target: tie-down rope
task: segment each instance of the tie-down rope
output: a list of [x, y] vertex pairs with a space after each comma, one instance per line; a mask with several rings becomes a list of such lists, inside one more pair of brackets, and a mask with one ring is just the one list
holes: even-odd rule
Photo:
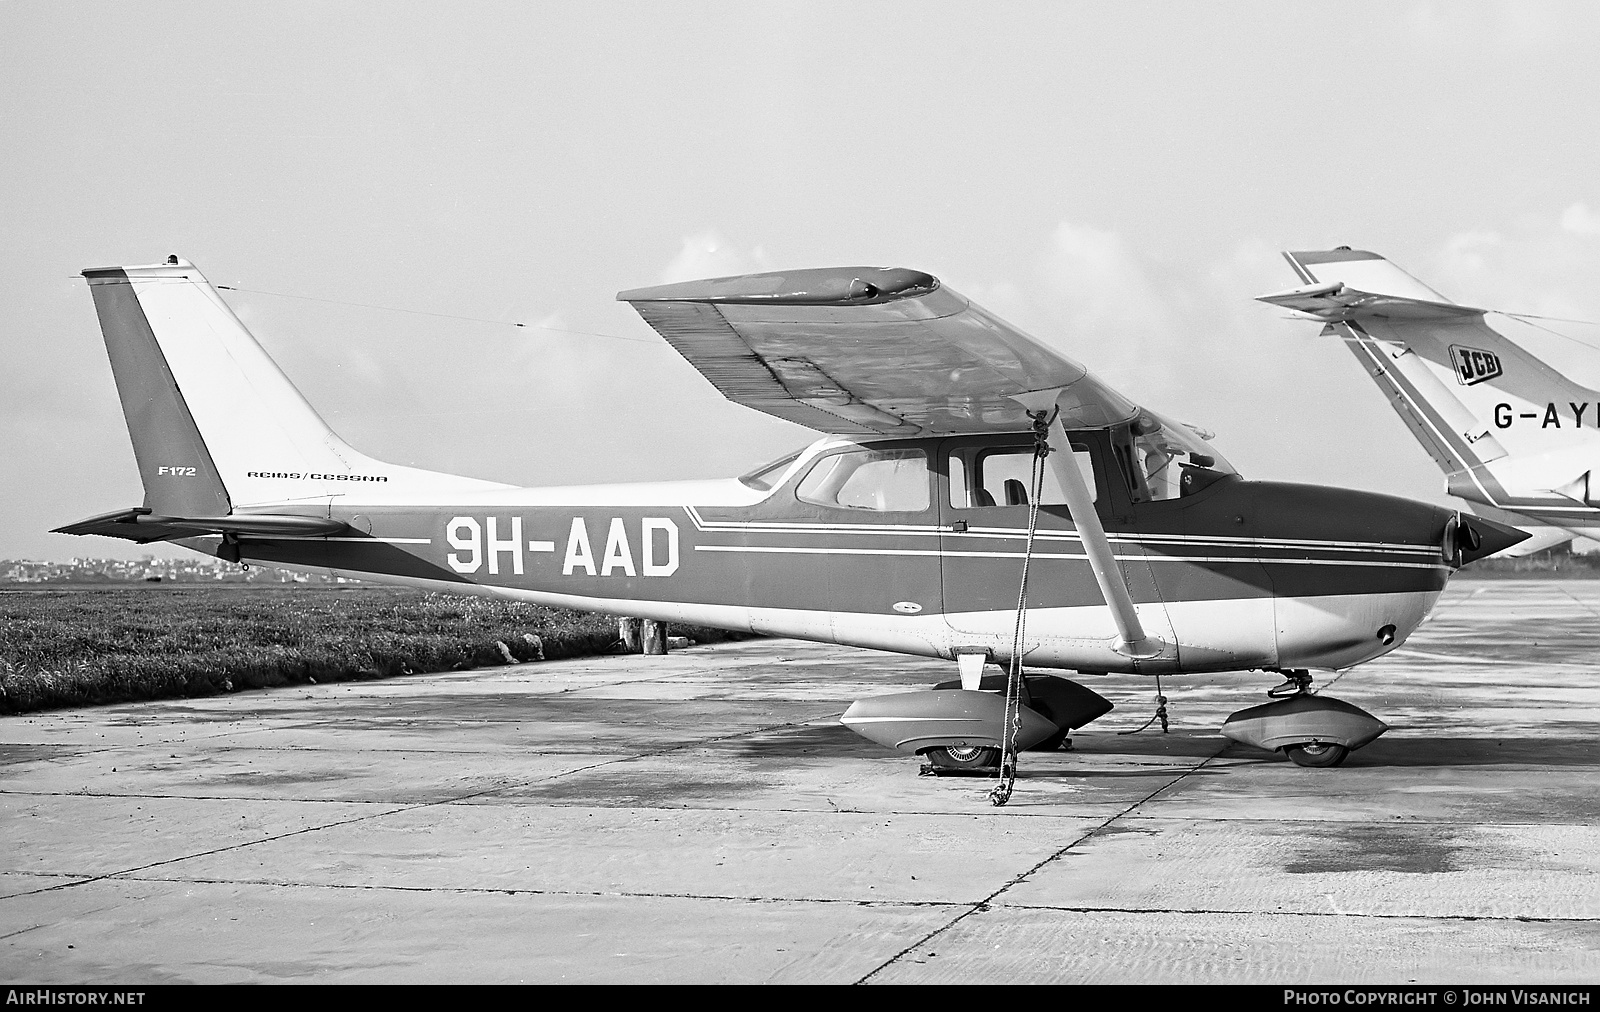
[[990, 800], [996, 807], [1005, 805], [1011, 797], [1016, 776], [1017, 752], [1015, 745], [1021, 722], [1022, 659], [1026, 618], [1026, 603], [1031, 557], [1035, 539], [1043, 483], [1045, 459], [1051, 451], [1047, 438], [1049, 428], [1059, 411], [1059, 406], [1047, 415], [1046, 411], [1028, 412], [1034, 431], [1034, 454], [1032, 462], [1027, 536], [1019, 589], [1019, 594], [1005, 700], [1005, 713], [1002, 734], [1002, 758], [997, 784], [990, 793]]

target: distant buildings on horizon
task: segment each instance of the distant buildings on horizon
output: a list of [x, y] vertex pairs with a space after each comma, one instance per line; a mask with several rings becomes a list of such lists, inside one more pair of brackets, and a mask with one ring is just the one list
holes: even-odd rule
[[169, 559], [147, 556], [138, 560], [76, 558], [63, 562], [48, 562], [25, 560], [0, 560], [0, 584], [171, 583], [327, 584], [358, 582], [350, 580], [256, 565], [242, 565], [211, 558]]

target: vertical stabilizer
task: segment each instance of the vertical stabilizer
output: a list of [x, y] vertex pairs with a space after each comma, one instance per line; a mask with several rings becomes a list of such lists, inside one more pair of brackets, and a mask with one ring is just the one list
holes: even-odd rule
[[331, 504], [339, 497], [378, 498], [507, 486], [381, 462], [354, 450], [334, 433], [266, 353], [202, 274], [191, 264], [175, 257], [160, 265], [90, 269], [83, 272], [91, 288], [146, 492], [145, 507], [157, 515], [214, 518], [237, 508], [289, 504]]

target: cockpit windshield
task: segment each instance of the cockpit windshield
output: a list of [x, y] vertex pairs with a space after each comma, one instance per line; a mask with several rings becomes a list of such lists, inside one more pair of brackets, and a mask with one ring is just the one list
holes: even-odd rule
[[1128, 483], [1133, 501], [1138, 502], [1176, 499], [1181, 495], [1182, 467], [1190, 465], [1230, 474], [1238, 473], [1209, 443], [1190, 427], [1147, 410], [1131, 421], [1111, 429], [1113, 454]]
[[737, 480], [748, 487], [761, 491], [770, 491], [782, 478], [787, 471], [806, 448], [803, 447], [739, 476]]

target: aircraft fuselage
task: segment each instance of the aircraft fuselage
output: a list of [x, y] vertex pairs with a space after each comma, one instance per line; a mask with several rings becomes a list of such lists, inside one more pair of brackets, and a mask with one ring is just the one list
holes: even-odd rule
[[[962, 504], [972, 480], [957, 462], [1027, 451], [1030, 434], [859, 442], [824, 439], [807, 450], [765, 489], [730, 480], [485, 491], [431, 505], [384, 503], [381, 484], [352, 483], [351, 492], [315, 507], [271, 509], [344, 521], [348, 530], [331, 537], [210, 536], [182, 542], [228, 558], [321, 570], [359, 578], [941, 657], [982, 650], [998, 661], [1010, 656], [1027, 533], [1028, 505]], [[1165, 648], [1154, 658], [1133, 659], [1115, 650], [1116, 631], [1065, 505], [1041, 505], [1030, 563], [1024, 657], [1030, 665], [1084, 670], [1160, 672], [1306, 667], [1342, 668], [1384, 653], [1421, 623], [1454, 569], [1441, 544], [1454, 512], [1405, 499], [1328, 487], [1244, 481], [1235, 475], [1193, 468], [1182, 496], [1138, 502], [1116, 464], [1105, 429], [1072, 433], [1074, 444], [1092, 460], [1097, 509], [1142, 621]], [[927, 464], [894, 478], [897, 501], [832, 502], [815, 477], [836, 453], [862, 452]]]

